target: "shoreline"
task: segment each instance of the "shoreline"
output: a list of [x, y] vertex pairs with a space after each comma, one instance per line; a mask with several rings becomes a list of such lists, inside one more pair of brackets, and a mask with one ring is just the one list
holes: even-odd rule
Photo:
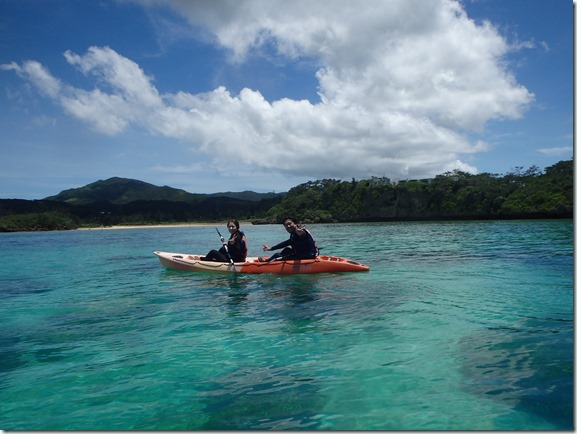
[[[85, 228], [78, 228], [74, 230], [84, 231], [97, 230], [109, 230], [132, 229], [138, 229], [142, 228], [146, 229], [151, 228], [175, 228], [198, 227], [209, 227], [213, 226], [217, 227], [222, 226], [226, 226], [227, 222], [225, 220], [224, 222], [206, 223], [197, 223], [193, 222], [189, 223], [164, 224], [142, 225], [121, 225], [105, 226]], [[245, 226], [253, 224], [249, 221], [245, 222], [241, 221], [239, 222], [241, 230]]]

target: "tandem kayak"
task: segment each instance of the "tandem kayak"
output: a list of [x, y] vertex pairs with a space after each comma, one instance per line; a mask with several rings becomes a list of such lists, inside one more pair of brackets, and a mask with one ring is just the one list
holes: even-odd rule
[[258, 257], [248, 257], [245, 262], [235, 263], [234, 264], [210, 261], [203, 261], [199, 259], [201, 255], [174, 253], [155, 251], [162, 265], [168, 269], [184, 271], [197, 271], [230, 273], [253, 274], [273, 273], [278, 274], [304, 274], [349, 272], [370, 271], [368, 266], [352, 260], [340, 257], [321, 255], [313, 259], [291, 260], [277, 260], [269, 262], [260, 261]]

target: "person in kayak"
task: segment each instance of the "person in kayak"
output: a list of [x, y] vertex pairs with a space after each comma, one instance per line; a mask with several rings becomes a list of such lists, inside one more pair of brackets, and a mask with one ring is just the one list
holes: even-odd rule
[[314, 239], [309, 230], [302, 225], [298, 224], [296, 220], [292, 218], [285, 218], [283, 224], [286, 230], [290, 235], [289, 239], [274, 246], [270, 247], [263, 243], [263, 251], [270, 251], [280, 249], [284, 249], [279, 253], [273, 254], [266, 262], [274, 261], [279, 258], [283, 260], [306, 259], [314, 259], [318, 254], [318, 249]]
[[230, 234], [229, 240], [218, 250], [212, 250], [205, 256], [198, 258], [203, 261], [229, 262], [226, 250], [228, 248], [228, 253], [234, 262], [245, 262], [247, 254], [247, 240], [245, 234], [240, 229], [240, 223], [236, 220], [231, 220], [226, 224]]

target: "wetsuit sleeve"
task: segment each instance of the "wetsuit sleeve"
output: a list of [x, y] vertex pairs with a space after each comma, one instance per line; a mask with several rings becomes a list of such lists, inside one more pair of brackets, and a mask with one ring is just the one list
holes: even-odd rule
[[288, 246], [291, 244], [291, 240], [289, 239], [276, 245], [271, 247], [270, 250], [275, 250], [283, 248]]

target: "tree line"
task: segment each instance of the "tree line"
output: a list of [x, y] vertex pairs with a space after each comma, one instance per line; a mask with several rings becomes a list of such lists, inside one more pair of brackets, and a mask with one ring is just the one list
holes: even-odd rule
[[50, 200], [31, 201], [15, 199], [0, 199], [0, 231], [66, 230], [81, 227], [133, 224], [146, 224], [223, 221], [232, 218], [260, 223], [279, 223], [286, 215], [307, 222], [345, 222], [459, 219], [560, 218], [573, 218], [573, 160], [559, 162], [542, 171], [535, 166], [526, 169], [519, 167], [503, 176], [485, 173], [475, 175], [459, 171], [448, 172], [429, 180], [410, 181], [393, 184], [382, 183], [375, 179], [345, 181], [332, 179], [316, 180], [301, 184], [283, 194], [257, 201], [251, 201], [225, 197], [212, 197], [197, 203], [162, 200], [139, 200], [123, 204], [115, 204], [104, 201], [75, 205], [66, 202]]
[[291, 189], [279, 204], [275, 205], [268, 211], [265, 222], [280, 222], [284, 216], [295, 216], [302, 220], [314, 222], [334, 222], [412, 220], [522, 218], [570, 218], [573, 214], [573, 160], [560, 162], [541, 171], [535, 165], [526, 170], [520, 166], [504, 176], [485, 173], [474, 175], [460, 171], [447, 172], [430, 180], [408, 181], [394, 185], [378, 183], [374, 180], [346, 181], [327, 179], [305, 183]]
[[0, 199], [0, 232], [56, 230], [76, 229], [80, 227], [96, 227], [118, 225], [138, 225], [192, 222], [211, 222], [227, 220], [233, 216], [238, 219], [247, 220], [264, 216], [271, 206], [279, 202], [282, 196], [257, 201], [237, 199], [229, 197], [209, 197], [197, 203], [165, 200], [137, 200], [123, 204], [100, 201], [77, 205], [55, 200], [40, 200]]

